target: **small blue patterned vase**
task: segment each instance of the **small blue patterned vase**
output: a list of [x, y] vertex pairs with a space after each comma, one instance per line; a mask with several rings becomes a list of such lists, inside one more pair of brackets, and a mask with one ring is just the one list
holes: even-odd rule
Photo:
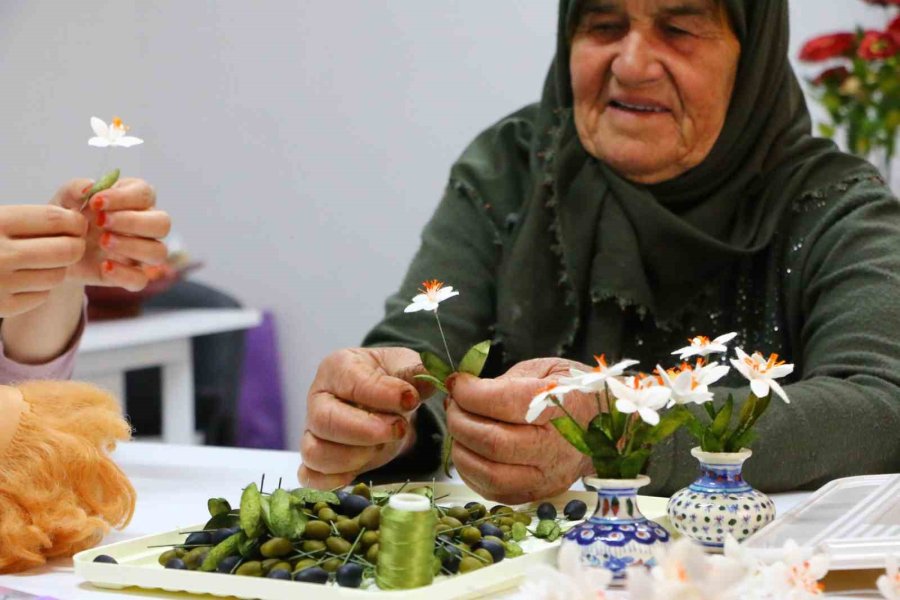
[[607, 569], [613, 573], [614, 581], [622, 582], [625, 578], [627, 568], [634, 565], [654, 566], [655, 562], [653, 549], [669, 541], [671, 535], [665, 528], [643, 516], [637, 505], [637, 490], [651, 482], [648, 477], [642, 475], [635, 479], [605, 479], [584, 477], [585, 488], [596, 488], [598, 496], [597, 508], [592, 516], [566, 533], [562, 544], [577, 544], [581, 554], [582, 563], [589, 566]]
[[752, 488], [742, 477], [742, 464], [753, 454], [748, 448], [734, 453], [705, 452], [696, 446], [690, 453], [700, 461], [700, 476], [689, 486], [675, 493], [668, 502], [667, 512], [674, 528], [680, 533], [697, 541], [713, 550], [722, 548], [726, 536], [730, 534], [738, 541], [744, 540], [775, 518], [775, 505], [767, 495]]

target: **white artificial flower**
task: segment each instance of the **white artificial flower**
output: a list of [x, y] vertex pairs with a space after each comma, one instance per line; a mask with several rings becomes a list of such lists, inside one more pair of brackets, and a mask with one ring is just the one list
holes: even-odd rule
[[666, 406], [671, 394], [671, 390], [665, 387], [656, 384], [655, 378], [626, 377], [624, 383], [612, 378], [607, 380], [610, 390], [616, 398], [616, 409], [625, 414], [637, 412], [642, 420], [651, 425], [658, 425], [660, 418], [657, 411]]
[[553, 405], [551, 397], [555, 397], [558, 401], [562, 402], [563, 396], [567, 393], [576, 389], [574, 386], [566, 385], [561, 385], [556, 382], [552, 382], [546, 387], [540, 390], [533, 398], [530, 404], [525, 418], [528, 423], [534, 422], [543, 412], [547, 408]]
[[886, 574], [879, 577], [877, 581], [878, 588], [882, 595], [888, 600], [900, 600], [900, 571], [898, 571], [898, 562], [900, 562], [900, 557], [893, 555], [889, 555], [887, 559]]
[[714, 362], [707, 365], [703, 365], [702, 359], [698, 359], [695, 369], [686, 363], [682, 365], [680, 371], [675, 369], [666, 370], [657, 364], [657, 371], [663, 384], [673, 391], [669, 404], [702, 404], [713, 400], [713, 395], [708, 386], [716, 382], [727, 374], [729, 367]]
[[653, 552], [657, 564], [649, 571], [642, 567], [629, 568], [627, 583], [630, 600], [736, 600], [740, 598], [737, 585], [745, 578], [748, 572], [746, 565], [728, 556], [706, 555], [700, 545], [685, 537], [667, 545], [656, 547]]
[[751, 391], [759, 398], [765, 398], [772, 390], [788, 404], [789, 399], [781, 386], [774, 380], [793, 373], [794, 365], [778, 360], [778, 354], [772, 354], [767, 360], [760, 352], [754, 352], [753, 356], [749, 356], [739, 347], [734, 349], [738, 358], [730, 361], [735, 368], [750, 382]]
[[828, 573], [829, 559], [824, 555], [811, 555], [811, 551], [800, 547], [792, 540], [788, 540], [783, 548], [781, 560], [770, 564], [761, 564], [756, 571], [739, 586], [740, 597], [749, 600], [808, 600], [823, 597], [824, 586], [819, 581]]
[[605, 569], [586, 567], [581, 563], [579, 545], [573, 544], [561, 544], [558, 556], [558, 570], [546, 565], [538, 565], [529, 570], [529, 575], [516, 594], [509, 596], [507, 600], [603, 600], [607, 598], [605, 592], [612, 578], [612, 573]]
[[590, 371], [583, 371], [574, 368], [570, 369], [570, 377], [561, 380], [562, 383], [577, 387], [580, 391], [587, 392], [602, 392], [605, 388], [605, 382], [608, 378], [621, 376], [628, 367], [638, 364], [637, 360], [626, 359], [612, 365], [608, 366], [604, 355], [594, 356], [598, 364]]
[[129, 147], [143, 143], [142, 139], [135, 137], [126, 135], [128, 129], [119, 117], [114, 117], [111, 123], [108, 126], [102, 119], [95, 117], [91, 117], [90, 123], [95, 135], [88, 140], [89, 145], [97, 147], [107, 147], [111, 146], [124, 147]]
[[733, 339], [737, 336], [737, 332], [731, 332], [717, 337], [711, 340], [706, 336], [697, 336], [689, 339], [690, 345], [676, 350], [671, 354], [680, 354], [679, 359], [684, 360], [692, 356], [700, 356], [705, 357], [713, 353], [722, 353], [727, 351], [725, 344]]
[[403, 311], [406, 313], [428, 310], [436, 312], [440, 303], [454, 296], [460, 295], [458, 291], [454, 291], [452, 286], [444, 287], [443, 283], [437, 279], [423, 282], [423, 288], [419, 290], [421, 293], [412, 298], [412, 303], [407, 306]]

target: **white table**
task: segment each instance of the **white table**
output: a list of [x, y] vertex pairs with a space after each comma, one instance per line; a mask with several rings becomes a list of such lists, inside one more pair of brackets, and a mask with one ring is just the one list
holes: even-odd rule
[[[236, 505], [239, 499], [238, 491], [249, 482], [259, 480], [264, 471], [266, 478], [266, 487], [277, 485], [278, 478], [283, 477], [286, 487], [296, 485], [296, 472], [301, 459], [296, 452], [179, 446], [141, 442], [133, 442], [119, 447], [115, 456], [131, 479], [139, 495], [134, 519], [124, 532], [112, 532], [103, 542], [109, 543], [193, 525], [208, 518], [206, 502], [210, 496], [225, 496]], [[0, 576], [0, 585], [35, 594], [43, 594], [66, 600], [133, 600], [140, 597], [185, 598], [201, 598], [160, 592], [122, 591], [99, 590], [82, 581], [74, 575], [70, 561], [57, 561], [47, 567], [16, 576]], [[773, 495], [778, 510], [783, 513], [809, 493]]]
[[195, 435], [193, 361], [191, 339], [197, 336], [253, 328], [261, 322], [260, 311], [248, 309], [170, 309], [148, 312], [138, 317], [88, 323], [77, 356], [74, 378], [92, 382], [112, 392], [117, 398], [124, 399], [126, 371], [157, 366], [161, 368], [162, 422], [162, 440], [169, 443], [190, 444], [196, 443]]

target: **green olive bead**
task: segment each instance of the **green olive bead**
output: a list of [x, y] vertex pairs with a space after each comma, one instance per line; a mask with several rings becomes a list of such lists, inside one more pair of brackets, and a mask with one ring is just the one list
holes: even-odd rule
[[527, 526], [531, 524], [532, 520], [531, 515], [520, 512], [516, 512], [512, 517], [515, 521]]
[[264, 574], [267, 574], [271, 570], [273, 566], [282, 561], [278, 558], [268, 558], [260, 562]]
[[325, 508], [329, 508], [332, 506], [331, 505], [325, 502], [318, 502], [314, 504], [312, 511], [313, 513], [318, 514], [319, 511]]
[[272, 565], [270, 569], [266, 571], [266, 575], [271, 571], [283, 570], [291, 572], [291, 566], [289, 562], [282, 560]]
[[498, 521], [498, 525], [501, 527], [505, 526], [512, 527], [516, 522], [515, 518], [509, 517], [501, 517]]
[[240, 565], [235, 572], [236, 575], [240, 575], [256, 577], [261, 577], [263, 574], [262, 564], [258, 561], [249, 561]]
[[159, 564], [164, 566], [170, 560], [174, 558], [182, 558], [177, 555], [176, 549], [172, 549], [167, 551], [166, 551], [161, 554], [158, 559]]
[[334, 522], [338, 516], [336, 512], [330, 507], [326, 507], [318, 511], [317, 515], [320, 520], [329, 523]]
[[476, 550], [475, 549], [474, 554], [478, 557], [480, 557], [485, 565], [493, 564], [493, 556], [490, 551], [485, 548], [480, 548]]
[[470, 520], [470, 515], [469, 511], [462, 507], [456, 506], [458, 507], [452, 507], [447, 510], [447, 516], [458, 520], [462, 525]]
[[434, 528], [435, 534], [436, 537], [450, 530], [451, 528], [450, 526], [444, 523], [437, 523]]
[[343, 538], [351, 542], [354, 541], [359, 534], [360, 530], [360, 524], [354, 519], [349, 519], [347, 520], [338, 522], [337, 527], [338, 531]]
[[324, 540], [331, 535], [332, 531], [331, 527], [325, 521], [314, 520], [308, 522], [304, 531], [304, 537], [313, 540]]
[[326, 549], [326, 542], [319, 540], [305, 540], [302, 545], [302, 551], [307, 554], [320, 555], [324, 553]]
[[304, 569], [312, 567], [317, 565], [318, 561], [314, 559], [310, 558], [303, 558], [296, 562], [293, 568], [293, 572], [298, 572]]
[[335, 520], [336, 523], [339, 523], [344, 522], [350, 520], [350, 517], [347, 516], [342, 514], [337, 514], [337, 516]]
[[515, 512], [511, 507], [504, 505], [496, 505], [490, 509], [490, 515], [496, 515], [511, 514]]
[[351, 548], [351, 543], [344, 539], [339, 537], [331, 536], [325, 542], [328, 551], [334, 554], [342, 555], [348, 553]]
[[363, 533], [358, 545], [364, 548], [368, 548], [379, 541], [379, 531], [374, 531], [368, 530]]
[[335, 572], [342, 566], [343, 562], [340, 558], [330, 558], [323, 562], [321, 566], [326, 572], [331, 573]]
[[365, 557], [368, 562], [375, 564], [377, 561], [379, 549], [379, 543], [375, 543], [370, 546], [366, 552]]
[[467, 544], [471, 545], [476, 543], [482, 539], [482, 535], [479, 529], [475, 527], [469, 526], [461, 530], [459, 534], [460, 539]]
[[361, 482], [355, 485], [352, 489], [352, 494], [356, 495], [361, 496], [371, 501], [371, 493], [369, 488], [366, 484]]
[[459, 573], [465, 573], [479, 569], [486, 565], [479, 559], [472, 556], [466, 556], [460, 560]]
[[380, 514], [381, 508], [376, 505], [370, 505], [364, 509], [358, 518], [361, 526], [366, 528], [369, 531], [378, 530], [380, 526]]
[[442, 523], [448, 525], [452, 529], [462, 529], [463, 524], [460, 520], [454, 517], [450, 516], [445, 516], [439, 521]]
[[290, 540], [283, 538], [273, 538], [263, 543], [260, 548], [260, 552], [264, 558], [269, 558], [282, 557], [292, 552], [293, 548]]
[[196, 570], [203, 561], [211, 549], [208, 547], [198, 547], [187, 552], [182, 559], [189, 570]]

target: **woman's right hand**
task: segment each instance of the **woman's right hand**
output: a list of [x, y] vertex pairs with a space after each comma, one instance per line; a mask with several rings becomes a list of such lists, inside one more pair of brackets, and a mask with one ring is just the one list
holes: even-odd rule
[[83, 214], [57, 206], [47, 205], [17, 205], [13, 206], [0, 206], [0, 319], [28, 312], [44, 303], [48, 298], [51, 291], [65, 280], [68, 267], [79, 262], [85, 251], [84, 237], [88, 224]]
[[321, 489], [331, 489], [348, 484], [360, 473], [382, 466], [409, 449], [415, 442], [414, 416], [423, 399], [434, 393], [433, 387], [425, 382], [413, 379], [414, 375], [425, 372], [417, 352], [404, 348], [353, 348], [334, 352], [322, 361], [308, 394], [306, 428], [301, 441], [302, 464], [298, 471], [298, 478], [303, 486]]

